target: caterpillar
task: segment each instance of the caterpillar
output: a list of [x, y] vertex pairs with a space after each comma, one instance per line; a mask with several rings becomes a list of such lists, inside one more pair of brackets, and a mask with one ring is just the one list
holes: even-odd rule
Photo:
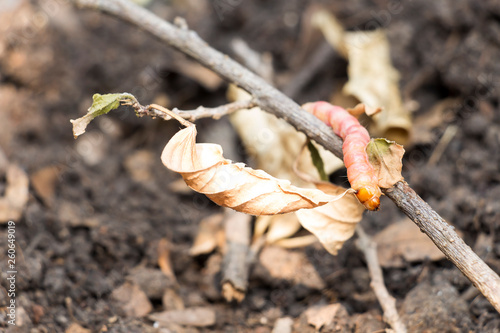
[[333, 131], [344, 140], [342, 149], [343, 151], [344, 163], [347, 169], [347, 176], [352, 188], [356, 191], [356, 195], [359, 201], [369, 210], [379, 210], [381, 191], [378, 185], [378, 179], [374, 171], [373, 167], [369, 162], [368, 156], [366, 152], [366, 147], [370, 140], [368, 132], [359, 122], [355, 117], [350, 114], [344, 109], [326, 102], [320, 101], [319, 102], [307, 103], [302, 106], [305, 110], [314, 115], [326, 124], [332, 127]]

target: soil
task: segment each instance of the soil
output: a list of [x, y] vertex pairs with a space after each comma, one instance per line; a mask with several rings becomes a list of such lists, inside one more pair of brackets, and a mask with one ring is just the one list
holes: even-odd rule
[[[0, 256], [2, 275], [0, 291], [0, 332], [285, 332], [276, 324], [279, 318], [291, 317], [294, 332], [314, 332], [305, 311], [317, 305], [338, 304], [334, 318], [321, 327], [321, 332], [380, 332], [386, 328], [362, 254], [351, 239], [335, 257], [316, 244], [303, 248], [286, 250], [314, 267], [320, 281], [317, 285], [270, 275], [258, 260], [250, 273], [248, 293], [241, 303], [227, 303], [220, 294], [220, 252], [193, 257], [189, 252], [201, 219], [222, 210], [200, 194], [175, 190], [170, 185], [179, 178], [163, 166], [159, 158], [164, 145], [180, 126], [170, 122], [135, 117], [133, 112], [125, 107], [93, 122], [85, 135], [74, 141], [69, 120], [84, 115], [94, 93], [131, 92], [141, 101], [189, 110], [199, 105], [216, 106], [225, 103], [226, 85], [199, 75], [185, 76], [189, 60], [135, 27], [104, 14], [76, 9], [64, 0], [8, 0], [0, 5], [0, 146], [6, 156], [0, 164], [3, 175], [7, 164], [19, 165], [30, 177], [29, 198], [15, 224], [18, 272], [16, 282], [17, 326], [8, 325], [7, 268], [6, 250]], [[146, 6], [168, 21], [179, 15], [212, 46], [233, 56], [230, 44], [235, 37], [245, 40], [254, 51], [271, 53], [278, 87], [283, 88], [310, 60], [318, 44], [305, 44], [301, 34], [307, 21], [304, 13], [313, 5], [325, 5], [349, 30], [387, 29], [394, 66], [399, 70], [404, 99], [418, 105], [413, 114], [414, 136], [405, 148], [404, 179], [436, 210], [459, 231], [465, 240], [496, 272], [500, 274], [500, 104], [500, 7], [497, 1], [414, 1], [358, 0], [346, 2], [312, 1], [247, 1], [243, 0], [167, 1], [154, 0]], [[410, 332], [500, 332], [500, 316], [449, 261], [426, 259], [384, 269], [385, 281]], [[346, 62], [333, 52], [326, 65], [293, 97], [299, 102], [329, 99], [335, 87], [346, 79]], [[228, 121], [201, 120], [198, 131], [205, 140], [223, 142], [232, 159], [244, 161], [247, 157]], [[197, 308], [215, 312], [215, 323], [159, 326], [146, 313]], [[372, 235], [403, 218], [390, 200], [383, 199], [381, 212], [366, 214], [362, 224]], [[443, 135], [451, 127], [457, 131], [436, 163], [428, 163]], [[0, 248], [7, 249], [7, 223], [0, 225]], [[165, 252], [170, 259], [171, 276], [158, 264]], [[8, 182], [2, 175], [0, 190], [4, 194]], [[332, 176], [339, 178], [346, 174], [341, 171]]]

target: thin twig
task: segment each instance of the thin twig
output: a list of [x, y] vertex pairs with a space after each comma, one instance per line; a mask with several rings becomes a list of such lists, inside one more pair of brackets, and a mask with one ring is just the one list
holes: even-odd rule
[[385, 286], [382, 271], [378, 261], [376, 245], [374, 241], [365, 233], [362, 227], [359, 224], [356, 231], [358, 235], [357, 247], [364, 253], [371, 278], [371, 286], [375, 293], [383, 310], [385, 320], [393, 329], [397, 333], [405, 333], [408, 331], [399, 316], [396, 307], [396, 302], [395, 298], [391, 296]]
[[248, 99], [250, 100], [237, 101], [217, 107], [213, 108], [208, 108], [201, 106], [194, 110], [187, 110], [185, 111], [174, 108], [172, 111], [185, 119], [190, 121], [194, 121], [203, 118], [208, 118], [219, 119], [224, 116], [225, 116], [242, 109], [250, 109], [258, 105], [254, 99]]
[[219, 119], [224, 116], [242, 109], [250, 109], [257, 106], [256, 100], [250, 99], [249, 100], [237, 101], [214, 108], [209, 108], [200, 106], [194, 110], [180, 110], [176, 108], [169, 110], [159, 105], [154, 104], [143, 106], [137, 102], [129, 103], [127, 99], [123, 104], [130, 105], [134, 108], [139, 116], [145, 116], [158, 117], [168, 121], [174, 117], [184, 125], [187, 126], [185, 122], [180, 120], [181, 119], [193, 122], [202, 118], [208, 118]]
[[[220, 75], [228, 81], [239, 86], [249, 92], [255, 99], [258, 106], [264, 110], [282, 118], [311, 139], [317, 142], [340, 158], [342, 158], [342, 140], [333, 133], [332, 129], [311, 114], [301, 109], [299, 105], [256, 75], [227, 56], [212, 48], [193, 31], [189, 30], [182, 20], [175, 26], [163, 20], [147, 10], [130, 1], [122, 0], [70, 0], [79, 6], [99, 10], [115, 16], [131, 23], [150, 33], [171, 46], [188, 55]], [[486, 297], [499, 313], [500, 311], [500, 277], [478, 257], [443, 219], [404, 182], [399, 182], [391, 189], [385, 190], [386, 195], [428, 235], [438, 247]]]
[[456, 125], [449, 125], [442, 136], [440, 140], [429, 159], [427, 163], [429, 167], [430, 166], [434, 166], [437, 163], [456, 134], [458, 129]]

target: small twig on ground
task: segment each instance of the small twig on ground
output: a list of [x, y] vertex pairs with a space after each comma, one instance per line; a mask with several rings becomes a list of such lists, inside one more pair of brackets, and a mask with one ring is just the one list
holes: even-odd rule
[[437, 163], [456, 134], [458, 129], [456, 125], [449, 125], [442, 136], [439, 142], [435, 148], [427, 163], [429, 166], [433, 166]]
[[364, 253], [371, 278], [371, 286], [375, 293], [383, 310], [385, 320], [393, 329], [397, 333], [405, 333], [408, 331], [399, 316], [396, 307], [396, 299], [390, 295], [385, 286], [382, 271], [378, 261], [376, 245], [374, 241], [365, 233], [362, 227], [359, 224], [356, 231], [358, 235], [357, 247]]
[[223, 261], [222, 270], [222, 293], [225, 299], [229, 302], [234, 300], [241, 302], [245, 296], [248, 284], [249, 267], [250, 263], [247, 259], [250, 251], [251, 231], [251, 222], [252, 216], [231, 210], [226, 208], [225, 228], [226, 240], [226, 250]]
[[[209, 68], [230, 82], [242, 88], [251, 94], [260, 108], [285, 120], [307, 136], [333, 153], [339, 158], [343, 158], [342, 149], [342, 141], [328, 126], [311, 114], [302, 110], [300, 106], [268, 83], [232, 59], [211, 47], [193, 31], [189, 30], [182, 20], [177, 20], [177, 26], [173, 25], [134, 3], [126, 0], [70, 0], [78, 6], [102, 11], [120, 18], [137, 26]], [[500, 277], [466, 245], [450, 225], [413, 191], [405, 181], [399, 181], [393, 188], [384, 190], [385, 194], [411, 219], [425, 232], [437, 246], [462, 272], [481, 292], [500, 314]]]

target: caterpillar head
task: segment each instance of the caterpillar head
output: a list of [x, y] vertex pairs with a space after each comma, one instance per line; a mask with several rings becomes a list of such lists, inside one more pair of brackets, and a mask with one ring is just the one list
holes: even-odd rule
[[364, 205], [366, 209], [373, 211], [375, 211], [379, 210], [380, 202], [380, 190], [379, 188], [375, 188], [371, 186], [366, 186], [368, 187], [363, 187], [357, 190], [356, 195], [359, 201]]

